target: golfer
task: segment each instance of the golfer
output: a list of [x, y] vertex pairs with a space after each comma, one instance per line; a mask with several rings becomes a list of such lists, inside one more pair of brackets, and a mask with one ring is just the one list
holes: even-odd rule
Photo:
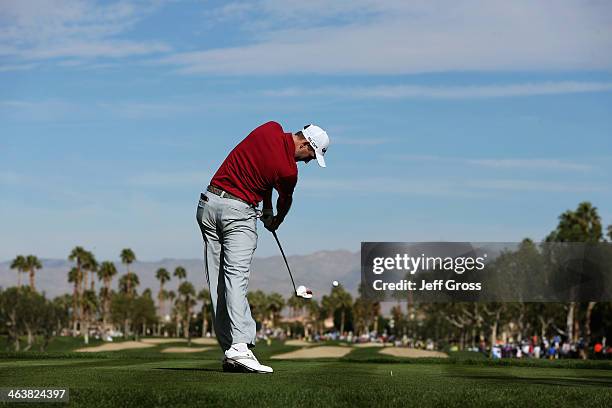
[[[257, 235], [256, 220], [260, 217], [266, 229], [274, 231], [282, 224], [291, 206], [293, 192], [297, 182], [298, 170], [296, 162], [308, 162], [315, 158], [321, 167], [325, 167], [324, 156], [329, 144], [328, 134], [316, 125], [309, 125], [296, 133], [286, 133], [277, 122], [268, 122], [255, 129], [239, 144], [231, 152], [213, 177], [205, 193], [201, 193], [196, 216], [204, 241], [205, 272], [210, 291], [213, 309], [213, 324], [217, 338], [225, 354], [223, 365], [224, 371], [240, 371], [264, 373], [274, 372], [271, 367], [260, 364], [250, 349], [255, 346], [256, 334], [256, 325], [251, 313], [247, 297], [251, 261], [257, 245]], [[275, 216], [272, 204], [272, 188], [278, 191]], [[256, 207], [263, 200], [263, 209], [261, 213]]]

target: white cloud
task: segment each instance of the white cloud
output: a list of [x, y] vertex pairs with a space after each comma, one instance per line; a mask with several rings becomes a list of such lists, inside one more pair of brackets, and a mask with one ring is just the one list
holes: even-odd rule
[[103, 57], [118, 58], [134, 55], [152, 54], [167, 51], [169, 47], [158, 42], [137, 42], [121, 40], [114, 38], [131, 28], [144, 17], [156, 10], [162, 2], [153, 0], [129, 0], [109, 2], [99, 2], [92, 0], [20, 0], [4, 2], [0, 5], [0, 55], [22, 58], [26, 60], [39, 60], [68, 57], [93, 58]]
[[164, 52], [170, 50], [170, 47], [162, 43], [139, 43], [127, 41], [104, 40], [87, 42], [73, 41], [67, 43], [44, 47], [32, 48], [18, 53], [21, 57], [29, 59], [73, 58], [75, 57], [88, 58], [95, 58], [99, 57], [112, 58], [118, 58], [150, 54]]
[[526, 83], [518, 84], [488, 85], [460, 86], [428, 86], [404, 85], [352, 87], [295, 88], [296, 87], [264, 91], [266, 96], [288, 97], [323, 96], [345, 98], [370, 98], [393, 99], [415, 98], [436, 99], [469, 99], [513, 97], [547, 95], [594, 92], [612, 92], [612, 82], [592, 82], [560, 81], [558, 82]]
[[99, 108], [110, 113], [115, 116], [133, 119], [137, 119], [169, 117], [196, 112], [205, 109], [204, 104], [188, 104], [184, 102], [160, 102], [126, 101], [124, 102], [103, 102], [96, 104]]
[[242, 8], [235, 21], [248, 30], [250, 44], [228, 48], [179, 53], [163, 59], [163, 63], [175, 65], [184, 74], [281, 74], [304, 73], [336, 74], [340, 73], [399, 74], [450, 71], [609, 69], [612, 65], [612, 3], [563, 0], [552, 3], [527, 0], [469, 0], [460, 2], [448, 0], [406, 2], [402, 1], [379, 2], [358, 0], [353, 2], [333, 2], [261, 1], [249, 14]]
[[501, 169], [545, 170], [554, 171], [587, 172], [593, 170], [593, 165], [584, 163], [580, 163], [563, 159], [551, 158], [469, 158], [446, 157], [431, 155], [402, 155], [393, 157], [405, 161], [414, 161], [435, 163], [436, 165], [445, 164], [454, 166], [461, 165], [468, 165]]
[[0, 72], [20, 71], [24, 70], [28, 70], [36, 67], [36, 64], [6, 64], [8, 65], [4, 65], [0, 66]]
[[587, 171], [592, 170], [592, 166], [588, 164], [577, 163], [556, 159], [475, 159], [473, 160], [466, 160], [467, 163], [482, 166], [496, 168], [521, 169], [538, 169], [551, 170], [574, 171]]
[[217, 22], [224, 22], [248, 17], [249, 14], [255, 10], [256, 6], [256, 2], [230, 2], [218, 8], [216, 8], [205, 13], [205, 16]]
[[[78, 120], [100, 117], [101, 114], [107, 114], [117, 118], [140, 119], [174, 117], [207, 110], [207, 105], [203, 103], [171, 102], [167, 100], [163, 102], [149, 101], [103, 101], [91, 103], [81, 103], [68, 99], [50, 99], [48, 100], [0, 100], [0, 116], [5, 115], [11, 119], [38, 120], [63, 120], [67, 119]], [[95, 68], [96, 64], [86, 64], [89, 69]]]
[[478, 190], [501, 190], [529, 192], [552, 193], [581, 193], [604, 192], [610, 190], [603, 186], [586, 183], [574, 183], [530, 180], [500, 179], [492, 180], [474, 180], [465, 182], [467, 186]]
[[501, 179], [463, 179], [459, 180], [439, 179], [434, 178], [425, 180], [415, 179], [408, 180], [400, 178], [358, 178], [342, 179], [310, 179], [300, 182], [300, 187], [311, 193], [317, 194], [328, 193], [342, 195], [348, 192], [352, 194], [371, 194], [376, 193], [394, 195], [423, 196], [467, 198], [476, 198], [495, 197], [500, 191], [517, 192], [560, 193], [582, 193], [603, 192], [610, 191], [607, 187], [590, 183], [559, 182], [542, 180]]
[[313, 179], [311, 178], [300, 181], [300, 189], [304, 189], [313, 194], [318, 195], [322, 193], [329, 193], [340, 196], [348, 193], [356, 195], [361, 194], [367, 195], [376, 193], [394, 195], [425, 196], [458, 197], [460, 198], [479, 197], [483, 196], [482, 192], [469, 191], [454, 182], [448, 180], [434, 179], [424, 180], [416, 179], [408, 181], [401, 178], [388, 178], [370, 177], [368, 178], [361, 178]]

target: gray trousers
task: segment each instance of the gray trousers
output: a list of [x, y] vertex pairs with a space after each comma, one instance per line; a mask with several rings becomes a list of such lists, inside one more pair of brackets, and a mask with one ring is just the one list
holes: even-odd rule
[[206, 277], [210, 291], [213, 309], [213, 323], [218, 341], [222, 348], [226, 350], [236, 343], [245, 343], [251, 347], [255, 345], [256, 329], [247, 298], [247, 293], [250, 274], [250, 267], [257, 242], [257, 210], [247, 204], [233, 199], [220, 197], [207, 191], [204, 198], [199, 201], [196, 216], [202, 235], [204, 247], [204, 264]]

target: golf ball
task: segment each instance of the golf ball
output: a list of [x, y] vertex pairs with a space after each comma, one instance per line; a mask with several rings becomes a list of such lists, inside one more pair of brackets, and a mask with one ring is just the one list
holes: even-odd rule
[[332, 283], [333, 286], [335, 287], [339, 286], [339, 282], [336, 280], [335, 279]]

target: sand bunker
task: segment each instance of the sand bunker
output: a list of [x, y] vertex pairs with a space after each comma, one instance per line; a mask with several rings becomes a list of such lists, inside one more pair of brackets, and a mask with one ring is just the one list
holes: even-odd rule
[[202, 345], [218, 345], [216, 338], [192, 338], [191, 341], [192, 343]]
[[297, 346], [301, 347], [312, 346], [315, 344], [304, 340], [289, 340], [285, 342], [284, 345], [289, 346]]
[[187, 340], [183, 338], [150, 338], [148, 339], [141, 339], [141, 342], [148, 344], [165, 344], [169, 343], [186, 342]]
[[416, 349], [395, 347], [391, 347], [389, 348], [385, 348], [379, 351], [379, 353], [397, 357], [418, 358], [430, 357], [441, 358], [448, 358], [448, 355], [445, 353], [437, 351], [432, 351]]
[[164, 349], [160, 352], [165, 353], [193, 353], [207, 351], [213, 349], [210, 347], [169, 347]]
[[353, 345], [354, 347], [361, 348], [380, 347], [384, 347], [384, 344], [382, 343], [358, 343]]
[[299, 350], [272, 356], [271, 359], [301, 359], [324, 358], [337, 358], [342, 357], [350, 353], [352, 349], [348, 347], [332, 346], [321, 346], [319, 347], [305, 347]]
[[130, 341], [123, 342], [113, 343], [107, 343], [99, 346], [82, 348], [74, 350], [77, 352], [97, 352], [116, 351], [132, 349], [147, 348], [154, 346], [151, 344], [147, 344], [142, 342]]

